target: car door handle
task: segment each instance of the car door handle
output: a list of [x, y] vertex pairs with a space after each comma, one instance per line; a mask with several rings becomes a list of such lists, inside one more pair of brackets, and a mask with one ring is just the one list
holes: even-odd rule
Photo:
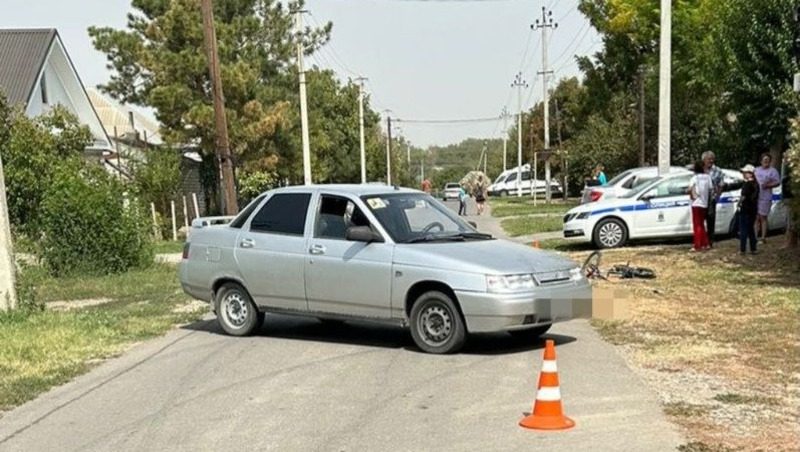
[[320, 255], [325, 254], [326, 248], [322, 245], [312, 245], [310, 249], [309, 250], [310, 254], [315, 255]]
[[255, 241], [252, 239], [246, 238], [241, 240], [240, 245], [241, 248], [253, 248], [255, 245]]

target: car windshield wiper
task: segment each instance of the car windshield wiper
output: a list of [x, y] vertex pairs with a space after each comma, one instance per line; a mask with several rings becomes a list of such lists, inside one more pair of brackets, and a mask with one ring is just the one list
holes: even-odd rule
[[489, 240], [495, 238], [491, 234], [476, 232], [460, 232], [448, 237], [460, 237], [466, 239], [472, 239]]
[[411, 238], [402, 243], [419, 243], [424, 242], [447, 241], [463, 241], [465, 238], [458, 234], [454, 235], [441, 235], [428, 234], [424, 235]]

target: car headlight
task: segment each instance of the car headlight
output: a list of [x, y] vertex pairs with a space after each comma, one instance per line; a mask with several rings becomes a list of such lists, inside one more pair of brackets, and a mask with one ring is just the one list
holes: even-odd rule
[[499, 293], [508, 293], [521, 292], [533, 289], [536, 284], [532, 274], [515, 274], [513, 275], [486, 275], [487, 290], [490, 292]]
[[591, 213], [592, 212], [584, 212], [577, 215], [576, 219], [581, 220], [583, 220], [588, 219]]
[[583, 270], [581, 267], [577, 267], [570, 270], [570, 276], [571, 280], [576, 281], [581, 279], [584, 277]]

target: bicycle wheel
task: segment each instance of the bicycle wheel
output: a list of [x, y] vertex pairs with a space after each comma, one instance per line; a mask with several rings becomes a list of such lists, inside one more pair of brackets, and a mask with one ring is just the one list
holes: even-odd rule
[[582, 272], [586, 278], [603, 277], [599, 268], [602, 256], [600, 251], [593, 251], [587, 258], [584, 262], [582, 268]]

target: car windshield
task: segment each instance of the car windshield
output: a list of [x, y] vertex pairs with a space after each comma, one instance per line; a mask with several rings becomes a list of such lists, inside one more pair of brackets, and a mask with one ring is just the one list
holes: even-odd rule
[[623, 195], [619, 198], [632, 198], [636, 197], [645, 191], [653, 186], [657, 181], [661, 180], [661, 177], [657, 177], [648, 181], [648, 183], [644, 183], [635, 187], [631, 191]]
[[501, 175], [497, 177], [497, 178], [494, 182], [494, 184], [498, 184], [504, 181], [504, 179], [509, 175], [505, 174], [501, 174]]
[[459, 184], [455, 183], [449, 183], [444, 187], [447, 189], [457, 189], [459, 188]]
[[609, 181], [608, 181], [606, 185], [613, 186], [620, 182], [623, 179], [629, 175], [634, 171], [632, 170], [628, 170], [621, 173], [619, 174], [613, 178]]
[[365, 203], [391, 237], [398, 243], [409, 243], [460, 240], [468, 240], [491, 239], [490, 235], [477, 232], [448, 208], [427, 194], [417, 193], [392, 193], [394, 194], [372, 195], [362, 197]]

